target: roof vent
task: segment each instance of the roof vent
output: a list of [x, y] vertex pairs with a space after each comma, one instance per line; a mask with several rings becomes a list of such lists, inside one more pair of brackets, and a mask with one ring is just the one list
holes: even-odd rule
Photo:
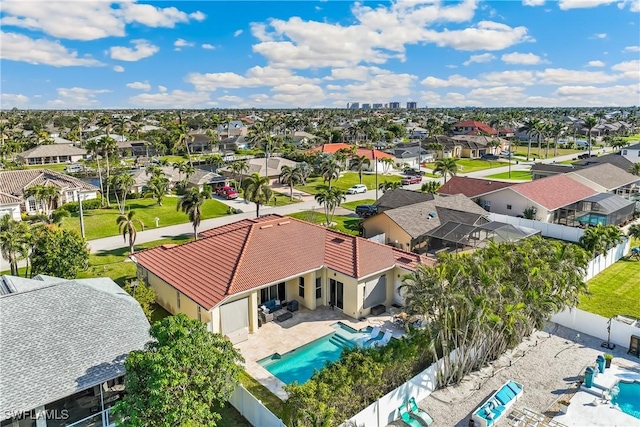
[[175, 244], [164, 244], [160, 246], [163, 248], [161, 249], [169, 249], [179, 245]]
[[345, 242], [345, 239], [338, 237], [336, 237], [331, 240], [332, 243], [340, 244]]
[[273, 224], [266, 224], [268, 225], [264, 225], [260, 226], [260, 229], [265, 229], [272, 228], [273, 226]]
[[437, 216], [436, 212], [433, 212], [433, 211], [429, 213], [429, 217], [431, 218], [435, 218]]

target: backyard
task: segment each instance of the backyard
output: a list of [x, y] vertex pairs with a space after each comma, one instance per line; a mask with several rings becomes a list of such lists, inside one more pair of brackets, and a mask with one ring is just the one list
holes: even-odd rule
[[504, 180], [511, 180], [528, 181], [532, 181], [532, 175], [530, 171], [523, 171], [517, 170], [519, 171], [512, 171], [510, 175], [509, 172], [500, 173], [486, 176], [485, 178], [499, 179]]
[[[126, 211], [132, 210], [136, 212], [135, 218], [140, 219], [147, 228], [155, 227], [155, 217], [159, 218], [159, 226], [163, 227], [171, 225], [189, 222], [188, 217], [185, 213], [176, 210], [178, 197], [164, 197], [163, 206], [159, 206], [154, 199], [134, 199], [126, 201]], [[119, 215], [116, 205], [112, 203], [112, 209], [84, 210], [84, 217], [85, 231], [87, 240], [91, 240], [120, 234], [116, 220]], [[226, 215], [228, 206], [217, 200], [210, 199], [205, 201], [202, 207], [202, 220]], [[80, 231], [78, 213], [63, 219], [62, 228]]]
[[[338, 188], [345, 191], [352, 186], [360, 183], [358, 173], [354, 172], [345, 172], [336, 180], [332, 180], [332, 188]], [[315, 177], [308, 179], [305, 185], [294, 187], [298, 190], [310, 194], [316, 194], [320, 191], [328, 188], [328, 184], [324, 181], [322, 177]], [[374, 190], [376, 187], [376, 176], [373, 174], [363, 174], [362, 179], [362, 183], [366, 185], [369, 190]], [[378, 174], [378, 184], [379, 184], [385, 181], [394, 182], [400, 182], [402, 177], [398, 175], [386, 175]]]

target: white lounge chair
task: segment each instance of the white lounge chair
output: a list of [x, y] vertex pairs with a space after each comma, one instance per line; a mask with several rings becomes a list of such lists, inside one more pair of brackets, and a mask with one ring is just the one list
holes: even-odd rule
[[378, 347], [387, 345], [391, 339], [393, 335], [391, 331], [385, 331], [384, 335], [383, 336], [380, 340], [372, 342], [372, 345]]
[[368, 342], [373, 339], [377, 338], [381, 330], [381, 326], [374, 326], [368, 335], [359, 339], [356, 343], [360, 346], [363, 346]]

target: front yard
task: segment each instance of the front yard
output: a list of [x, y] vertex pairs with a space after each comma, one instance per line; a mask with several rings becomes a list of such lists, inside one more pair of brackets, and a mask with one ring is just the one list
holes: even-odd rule
[[510, 177], [508, 172], [500, 173], [486, 176], [485, 178], [499, 179], [504, 180], [511, 180], [528, 181], [532, 181], [532, 175], [530, 171], [523, 171], [517, 170], [519, 171], [512, 171]]
[[[126, 201], [126, 211], [132, 210], [136, 212], [135, 217], [143, 222], [146, 228], [155, 228], [155, 218], [159, 217], [159, 227], [167, 226], [189, 222], [188, 217], [185, 213], [175, 210], [178, 202], [178, 197], [164, 197], [163, 206], [158, 206], [154, 199], [134, 199]], [[116, 220], [119, 215], [116, 205], [112, 202], [112, 209], [84, 210], [85, 231], [87, 240], [91, 240], [120, 234]], [[228, 206], [217, 200], [206, 200], [202, 208], [202, 220], [226, 215]], [[80, 227], [78, 213], [63, 219], [62, 227], [80, 232]]]
[[376, 201], [373, 199], [363, 199], [361, 200], [346, 202], [341, 204], [341, 207], [349, 210], [354, 211], [358, 205], [370, 205], [374, 203]]
[[[349, 215], [334, 215], [332, 221], [336, 223], [335, 228], [337, 230], [349, 234], [357, 236], [360, 234], [359, 229], [360, 218]], [[315, 211], [306, 211], [290, 214], [291, 217], [316, 224], [324, 224], [326, 220], [323, 209], [321, 208]]]
[[[352, 186], [360, 183], [358, 173], [354, 172], [345, 172], [336, 180], [332, 180], [332, 188], [338, 188], [345, 191]], [[321, 176], [307, 179], [306, 185], [300, 186], [296, 186], [295, 189], [310, 194], [316, 194], [322, 190], [328, 189], [328, 185]], [[374, 174], [363, 174], [362, 183], [366, 185], [369, 190], [374, 190], [376, 187], [376, 178]], [[400, 182], [402, 177], [398, 175], [386, 175], [378, 174], [378, 184], [379, 184], [385, 181], [394, 182]]]
[[[457, 159], [456, 163], [458, 167], [458, 174], [463, 174], [468, 173], [499, 167], [508, 166], [508, 161], [504, 160], [491, 160], [469, 159]], [[436, 163], [427, 163], [425, 167], [432, 170], [436, 168]], [[434, 177], [441, 177], [437, 173]]]

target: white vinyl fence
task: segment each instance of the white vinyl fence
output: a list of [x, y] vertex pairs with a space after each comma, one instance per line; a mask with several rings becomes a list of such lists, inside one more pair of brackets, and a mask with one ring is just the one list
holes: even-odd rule
[[[602, 316], [584, 311], [576, 308], [568, 309], [553, 316], [551, 321], [576, 331], [596, 337], [607, 342], [609, 332], [608, 329], [610, 320]], [[633, 335], [640, 336], [640, 327], [639, 322], [626, 322], [611, 318], [610, 331], [611, 335], [610, 342], [624, 348], [628, 348], [630, 343], [630, 337]]]
[[250, 424], [255, 427], [286, 427], [282, 421], [240, 384], [233, 393], [229, 401]]
[[[348, 420], [358, 426], [373, 427], [381, 427], [385, 426], [399, 418], [398, 408], [404, 404], [413, 396], [417, 403], [429, 396], [436, 388], [436, 375], [438, 371], [442, 369], [444, 359], [440, 359], [425, 370], [397, 388], [387, 394]], [[455, 359], [457, 353], [455, 349], [450, 355], [451, 359]]]
[[630, 251], [630, 241], [628, 238], [624, 238], [622, 243], [611, 249], [605, 254], [599, 255], [590, 261], [587, 267], [587, 271], [584, 279], [586, 282], [619, 260]]
[[494, 213], [489, 213], [489, 220], [506, 223], [513, 225], [527, 227], [542, 231], [541, 232], [542, 236], [573, 242], [578, 242], [584, 232], [583, 229], [556, 224], [532, 220]]

